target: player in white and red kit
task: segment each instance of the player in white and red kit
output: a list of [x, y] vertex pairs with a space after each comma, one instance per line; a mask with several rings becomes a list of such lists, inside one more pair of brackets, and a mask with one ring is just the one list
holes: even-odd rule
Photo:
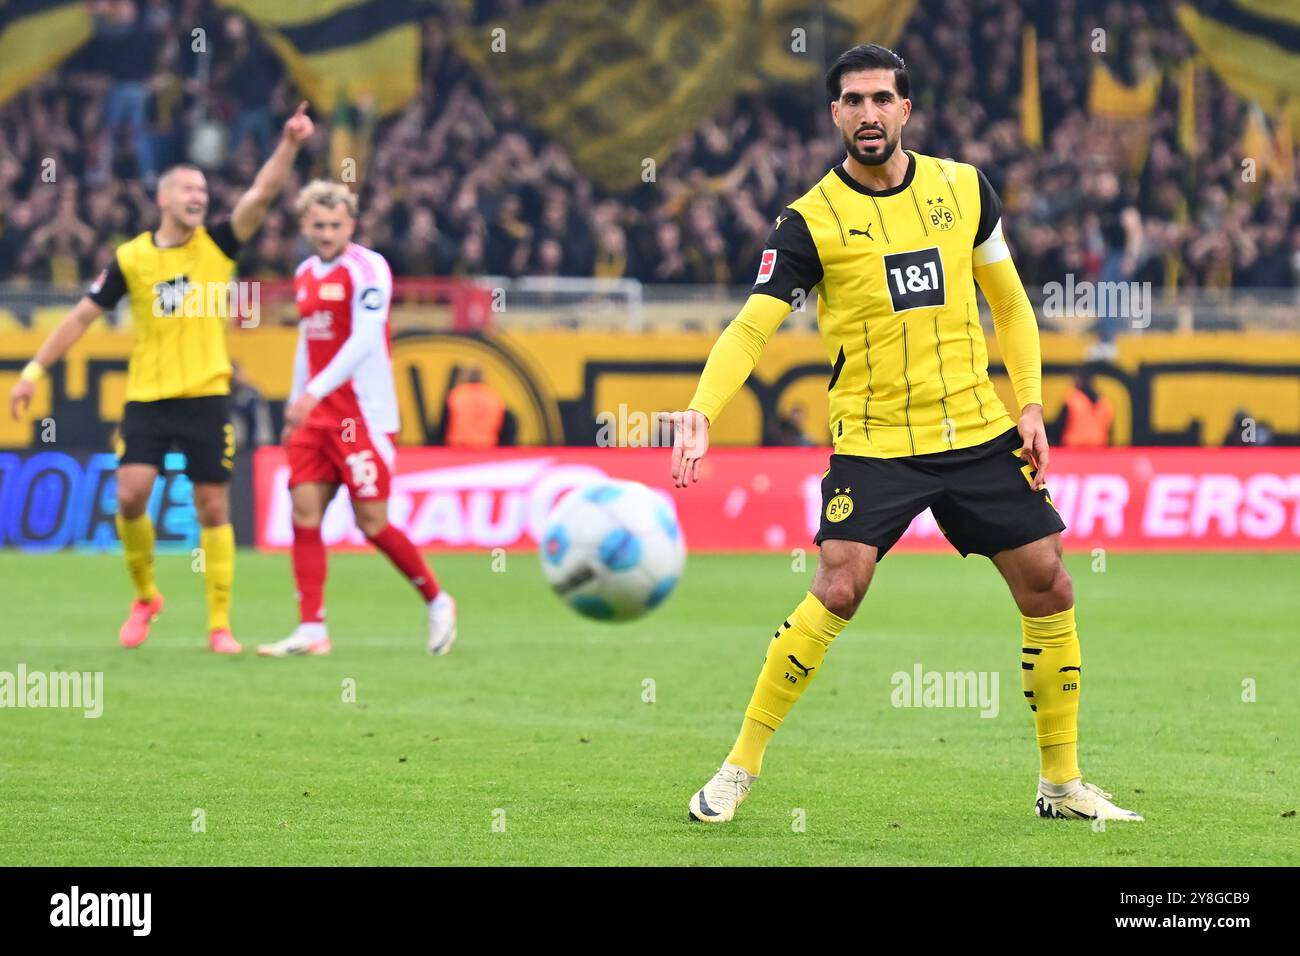
[[293, 284], [300, 320], [292, 390], [286, 411], [284, 437], [289, 464], [294, 532], [293, 566], [298, 592], [300, 624], [285, 640], [259, 647], [261, 655], [328, 654], [332, 646], [326, 629], [323, 596], [327, 559], [319, 528], [326, 508], [342, 483], [348, 487], [358, 527], [417, 588], [428, 604], [428, 648], [431, 653], [446, 654], [456, 637], [455, 603], [440, 587], [417, 548], [402, 531], [388, 523], [387, 505], [394, 454], [393, 436], [400, 428], [389, 350], [388, 317], [392, 291], [391, 271], [383, 256], [351, 241], [357, 215], [356, 198], [344, 185], [316, 180], [303, 189], [296, 202], [303, 233], [316, 252], [298, 267]]

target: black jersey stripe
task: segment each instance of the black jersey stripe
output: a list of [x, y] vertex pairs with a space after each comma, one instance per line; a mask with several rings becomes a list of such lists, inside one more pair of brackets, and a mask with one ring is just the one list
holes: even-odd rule
[[870, 360], [870, 352], [868, 323], [864, 320], [863, 324], [864, 342], [864, 349], [867, 369], [866, 396], [864, 407], [864, 429], [868, 443], [870, 441], [869, 422], [869, 408], [872, 395], [872, 366]]
[[831, 376], [827, 388], [828, 392], [832, 391], [840, 376], [844, 367], [846, 359], [844, 347], [841, 344], [836, 361], [834, 363]]
[[952, 431], [946, 427], [947, 423], [952, 422], [946, 405], [947, 388], [943, 372], [943, 364], [940, 345], [940, 339], [938, 323], [938, 314], [933, 317], [936, 353], [939, 375], [941, 382], [941, 408], [943, 412], [944, 430], [948, 432], [947, 440], [949, 448], [953, 448], [953, 436]]
[[928, 238], [928, 228], [926, 224], [913, 189], [909, 186], [908, 192], [911, 197], [919, 219], [924, 231], [924, 233]]
[[841, 222], [823, 188], [819, 184], [818, 189], [836, 221], [839, 232], [841, 238], [842, 246], [847, 246], [847, 243]]
[[907, 326], [905, 320], [902, 326], [904, 353], [903, 374], [906, 389], [905, 418], [912, 455], [916, 454], [915, 446], [910, 419], [910, 381], [907, 374], [908, 356], [908, 347]]
[[964, 218], [961, 212], [959, 201], [954, 190], [951, 182], [946, 174], [944, 174], [942, 166], [937, 159], [932, 157], [939, 168], [941, 177], [949, 189], [951, 195], [959, 218]]
[[969, 346], [971, 375], [975, 378], [974, 392], [977, 402], [977, 406], [983, 423], [986, 427], [989, 423], [983, 409], [983, 400], [979, 392], [979, 377], [976, 369], [974, 357], [974, 340], [971, 332], [970, 311], [970, 304], [967, 302], [967, 317], [966, 328]]
[[879, 205], [875, 197], [871, 196], [872, 203], [876, 210], [877, 215], [881, 225], [885, 240], [887, 243], [891, 241], [888, 232], [883, 215], [881, 214]]

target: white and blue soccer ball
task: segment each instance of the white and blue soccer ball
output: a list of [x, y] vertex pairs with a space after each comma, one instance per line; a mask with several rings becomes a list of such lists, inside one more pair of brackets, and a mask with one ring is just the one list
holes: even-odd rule
[[620, 621], [638, 618], [662, 603], [674, 589], [685, 565], [685, 543], [672, 503], [638, 482], [603, 480], [575, 489], [564, 496], [552, 510], [540, 540], [539, 554], [544, 575], [560, 598], [584, 616], [600, 620]]

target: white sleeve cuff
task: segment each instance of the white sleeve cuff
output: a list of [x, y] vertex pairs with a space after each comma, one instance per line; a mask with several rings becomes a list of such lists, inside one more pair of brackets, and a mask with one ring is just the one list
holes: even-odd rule
[[991, 233], [985, 241], [973, 249], [972, 256], [973, 266], [979, 266], [988, 265], [1010, 257], [1009, 249], [1004, 238], [1000, 218], [995, 224]]

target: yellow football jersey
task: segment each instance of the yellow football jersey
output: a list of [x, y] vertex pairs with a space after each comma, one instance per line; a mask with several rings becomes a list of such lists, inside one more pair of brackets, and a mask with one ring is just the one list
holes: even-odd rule
[[900, 457], [968, 447], [993, 439], [1015, 425], [989, 379], [987, 352], [977, 304], [973, 271], [976, 249], [993, 235], [1000, 218], [1000, 201], [976, 167], [908, 151], [909, 167], [900, 186], [880, 191], [866, 189], [837, 165], [820, 182], [781, 213], [767, 241], [753, 293], [772, 296], [798, 308], [814, 287], [818, 295], [818, 320], [831, 367], [829, 420], [836, 453], [874, 457]]
[[231, 369], [226, 346], [226, 328], [232, 313], [229, 296], [239, 244], [228, 221], [210, 230], [200, 226], [183, 246], [159, 249], [150, 231], [141, 234], [118, 247], [113, 261], [90, 288], [88, 296], [104, 309], [113, 309], [122, 295], [129, 295], [135, 340], [128, 368], [127, 400], [148, 402], [171, 398], [228, 394]]

